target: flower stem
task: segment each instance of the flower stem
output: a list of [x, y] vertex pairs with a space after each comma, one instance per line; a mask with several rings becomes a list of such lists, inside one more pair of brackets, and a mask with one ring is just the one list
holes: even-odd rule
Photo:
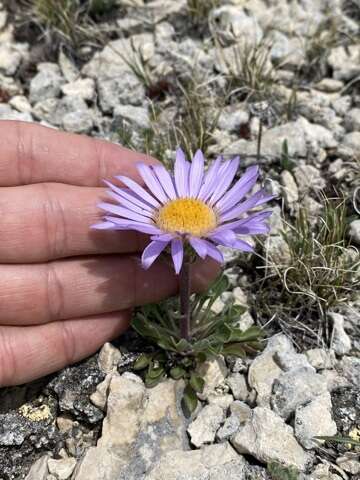
[[184, 260], [180, 273], [179, 278], [180, 311], [181, 315], [180, 326], [180, 332], [181, 338], [188, 340], [190, 339], [190, 324], [191, 320], [190, 307], [191, 277], [191, 265], [189, 260]]
[[260, 162], [261, 154], [262, 134], [263, 128], [262, 118], [260, 116], [259, 121], [259, 126], [257, 142], [257, 154], [256, 156], [257, 160], [257, 164], [261, 163]]

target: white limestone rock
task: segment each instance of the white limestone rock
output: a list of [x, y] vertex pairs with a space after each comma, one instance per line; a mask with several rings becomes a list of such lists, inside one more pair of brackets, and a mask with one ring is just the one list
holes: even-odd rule
[[325, 393], [315, 398], [306, 405], [300, 406], [296, 409], [294, 425], [295, 435], [298, 440], [303, 446], [306, 449], [316, 448], [319, 444], [319, 440], [313, 438], [317, 436], [334, 436], [337, 432], [337, 428], [332, 416], [332, 407], [330, 393]]
[[256, 407], [253, 411], [249, 420], [238, 432], [232, 439], [231, 443], [240, 454], [248, 454], [253, 456], [259, 461], [264, 463], [273, 462], [278, 462], [286, 466], [295, 466], [301, 471], [305, 469], [309, 461], [309, 457], [299, 444], [295, 438], [291, 427], [285, 424], [284, 420], [278, 416], [268, 408]]
[[191, 442], [194, 446], [199, 447], [207, 443], [211, 443], [214, 441], [216, 433], [220, 426], [224, 422], [225, 418], [224, 410], [220, 407], [216, 405], [206, 405], [200, 412], [194, 421], [191, 422], [187, 430], [190, 436]]

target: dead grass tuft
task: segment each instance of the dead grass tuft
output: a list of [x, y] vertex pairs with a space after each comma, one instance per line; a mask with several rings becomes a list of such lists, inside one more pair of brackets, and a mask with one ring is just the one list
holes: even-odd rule
[[[323, 197], [323, 211], [315, 225], [305, 208], [300, 208], [293, 224], [285, 223], [286, 227], [282, 233], [285, 248], [287, 252], [286, 260], [281, 264], [269, 255], [264, 259], [264, 264], [260, 268], [263, 272], [263, 278], [258, 281], [258, 292], [256, 296], [256, 309], [260, 317], [268, 318], [276, 318], [280, 324], [301, 323], [305, 329], [310, 329], [318, 330], [317, 337], [329, 339], [326, 312], [343, 303], [348, 302], [358, 289], [360, 284], [360, 258], [359, 253], [354, 247], [350, 247], [347, 236], [348, 226], [346, 203], [344, 199], [330, 199]], [[311, 320], [316, 319], [315, 324]]]
[[229, 98], [237, 97], [240, 100], [257, 102], [267, 100], [271, 97], [275, 81], [275, 71], [270, 60], [270, 53], [271, 45], [269, 41], [264, 39], [254, 45], [246, 43], [232, 47], [232, 56], [228, 58], [223, 48], [216, 39], [215, 42], [220, 60], [226, 68], [227, 72], [225, 76], [228, 83]]

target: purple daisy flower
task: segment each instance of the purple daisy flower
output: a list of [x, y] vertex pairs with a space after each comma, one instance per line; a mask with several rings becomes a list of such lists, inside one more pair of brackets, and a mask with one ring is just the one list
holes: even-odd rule
[[142, 266], [148, 269], [169, 244], [176, 273], [180, 272], [183, 263], [184, 245], [187, 241], [201, 258], [211, 257], [220, 263], [225, 259], [217, 246], [221, 245], [249, 252], [253, 251], [252, 247], [238, 236], [244, 235], [265, 234], [270, 230], [265, 220], [271, 215], [271, 211], [258, 211], [246, 216], [248, 211], [274, 198], [262, 189], [245, 199], [246, 195], [256, 183], [259, 173], [258, 166], [249, 167], [241, 178], [232, 186], [239, 164], [239, 157], [224, 162], [220, 157], [205, 171], [203, 153], [198, 149], [191, 163], [187, 161], [182, 150], [178, 148], [173, 176], [161, 165], [150, 166], [140, 163], [136, 166], [148, 190], [126, 176], [116, 176], [127, 188], [121, 188], [105, 181], [110, 188], [109, 195], [118, 204], [102, 203], [98, 206], [107, 212], [104, 222], [93, 226], [98, 229], [125, 230], [134, 230], [151, 235], [151, 242], [144, 250], [142, 256]]

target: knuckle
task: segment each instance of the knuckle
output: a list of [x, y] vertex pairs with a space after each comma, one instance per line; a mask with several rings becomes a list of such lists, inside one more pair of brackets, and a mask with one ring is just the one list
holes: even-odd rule
[[20, 185], [24, 185], [32, 183], [33, 157], [33, 145], [32, 138], [33, 137], [29, 136], [30, 129], [26, 130], [26, 134], [23, 122], [17, 121], [16, 124], [16, 157], [18, 177], [18, 182]]
[[72, 328], [70, 323], [65, 321], [59, 323], [60, 332], [61, 344], [64, 360], [67, 366], [75, 362], [76, 358], [76, 344], [74, 332]]
[[63, 315], [64, 309], [64, 297], [63, 286], [58, 274], [57, 268], [55, 263], [49, 262], [46, 266], [46, 281], [47, 301], [48, 315], [50, 320], [53, 321], [61, 319]]
[[98, 185], [102, 185], [103, 183], [103, 179], [106, 178], [106, 165], [103, 152], [104, 152], [104, 145], [101, 141], [94, 139], [93, 138], [93, 142], [95, 154], [97, 171], [96, 176]]
[[0, 326], [0, 388], [6, 386], [13, 385], [16, 377], [16, 358], [13, 346], [11, 341], [4, 328]]
[[54, 185], [43, 183], [41, 186], [43, 193], [43, 227], [46, 240], [48, 255], [49, 258], [60, 258], [64, 256], [67, 244], [67, 233], [65, 213], [64, 209], [56, 194], [56, 188], [50, 188]]

